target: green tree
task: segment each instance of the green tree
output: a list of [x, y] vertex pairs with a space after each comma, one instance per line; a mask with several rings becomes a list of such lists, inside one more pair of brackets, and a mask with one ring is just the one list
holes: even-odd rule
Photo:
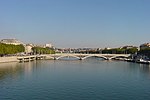
[[25, 49], [23, 45], [18, 45], [6, 44], [0, 43], [0, 55], [14, 54], [22, 52], [26, 51], [25, 50]]
[[33, 53], [38, 54], [54, 54], [55, 52], [55, 51], [49, 48], [36, 47], [34, 47], [32, 48], [33, 52]]
[[138, 50], [136, 47], [135, 47], [131, 48], [130, 48], [126, 50], [128, 54], [134, 54], [139, 51]]
[[141, 49], [139, 52], [138, 50], [138, 55], [144, 55], [150, 58], [150, 48], [145, 48], [147, 49]]

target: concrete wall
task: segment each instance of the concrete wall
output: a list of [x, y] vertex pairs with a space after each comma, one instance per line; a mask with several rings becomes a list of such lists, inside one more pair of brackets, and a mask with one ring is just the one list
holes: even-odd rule
[[17, 62], [18, 61], [16, 56], [12, 57], [0, 57], [0, 63], [5, 62]]

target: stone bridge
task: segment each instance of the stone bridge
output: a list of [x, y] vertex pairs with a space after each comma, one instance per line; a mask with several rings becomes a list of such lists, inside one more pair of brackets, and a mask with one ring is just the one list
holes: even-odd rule
[[65, 57], [71, 57], [76, 58], [80, 60], [83, 60], [90, 57], [95, 57], [102, 58], [106, 60], [111, 60], [111, 59], [120, 57], [120, 58], [124, 57], [122, 58], [126, 58], [130, 56], [130, 54], [81, 54], [71, 53], [67, 54], [61, 53], [63, 54], [52, 54], [46, 55], [45, 54], [46, 58], [50, 58], [56, 60], [58, 60]]

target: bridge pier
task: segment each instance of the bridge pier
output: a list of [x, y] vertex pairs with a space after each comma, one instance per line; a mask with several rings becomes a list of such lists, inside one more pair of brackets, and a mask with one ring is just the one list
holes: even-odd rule
[[56, 56], [55, 58], [54, 56], [54, 60], [57, 60]]
[[111, 58], [107, 58], [106, 60], [111, 60]]
[[79, 60], [83, 60], [80, 56]]

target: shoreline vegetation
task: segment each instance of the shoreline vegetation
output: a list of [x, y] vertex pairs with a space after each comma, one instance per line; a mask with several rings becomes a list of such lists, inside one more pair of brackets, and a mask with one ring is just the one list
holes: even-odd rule
[[23, 52], [25, 51], [25, 47], [22, 45], [18, 45], [8, 44], [0, 43], [0, 56], [11, 55], [12, 55]]

